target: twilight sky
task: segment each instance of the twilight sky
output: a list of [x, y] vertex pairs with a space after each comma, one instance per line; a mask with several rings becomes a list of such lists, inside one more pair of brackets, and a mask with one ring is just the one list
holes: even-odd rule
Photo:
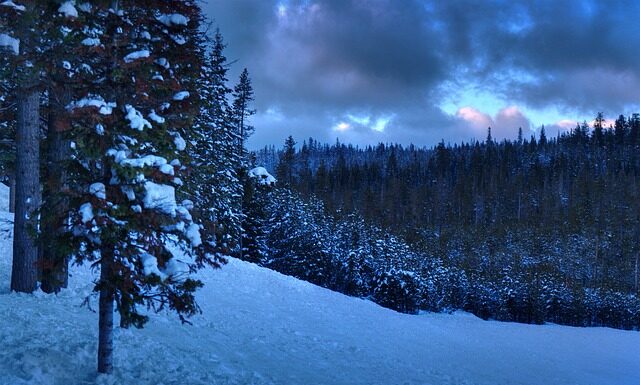
[[640, 110], [640, 2], [631, 0], [572, 1], [386, 0], [208, 0], [204, 6], [206, 12], [222, 32], [228, 44], [226, 57], [235, 62], [231, 76], [234, 81], [243, 67], [248, 67], [255, 88], [257, 113], [252, 122], [257, 129], [249, 145], [254, 148], [269, 144], [280, 145], [290, 133], [299, 143], [310, 136], [322, 141], [367, 144], [394, 142], [431, 146], [442, 140], [453, 143], [474, 138], [484, 139], [489, 125], [495, 138], [515, 138], [519, 126], [529, 135], [544, 124], [549, 135], [574, 127], [576, 121], [591, 120], [599, 110], [609, 119]]

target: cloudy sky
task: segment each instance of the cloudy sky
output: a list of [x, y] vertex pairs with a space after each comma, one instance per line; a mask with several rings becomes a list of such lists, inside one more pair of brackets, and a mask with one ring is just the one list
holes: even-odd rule
[[221, 30], [228, 44], [227, 56], [234, 63], [233, 78], [246, 66], [250, 72], [255, 90], [257, 115], [252, 119], [256, 132], [250, 144], [254, 148], [269, 144], [280, 145], [289, 133], [300, 142], [309, 137], [328, 142], [340, 141], [361, 144], [392, 142], [432, 145], [442, 140], [453, 143], [486, 136], [487, 127], [491, 125], [494, 138], [515, 138], [519, 126], [529, 135], [545, 125], [549, 136], [574, 126], [576, 121], [591, 120], [599, 110], [612, 120], [619, 114], [640, 111], [640, 2], [616, 0], [586, 1], [372, 0], [209, 0], [204, 7], [208, 15]]

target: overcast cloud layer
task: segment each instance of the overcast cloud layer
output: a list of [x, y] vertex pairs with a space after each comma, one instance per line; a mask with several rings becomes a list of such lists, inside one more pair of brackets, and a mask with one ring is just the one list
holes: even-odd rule
[[257, 130], [251, 143], [254, 148], [270, 143], [278, 145], [291, 133], [299, 142], [310, 136], [322, 141], [341, 141], [362, 144], [393, 142], [433, 145], [441, 140], [453, 142], [485, 137], [487, 127], [491, 125], [494, 138], [515, 137], [519, 126], [529, 135], [545, 123], [548, 134], [574, 126], [576, 120], [590, 119], [600, 110], [609, 118], [639, 110], [640, 84], [640, 1], [502, 1], [318, 0], [211, 0], [205, 6], [207, 14], [221, 30], [228, 44], [227, 57], [235, 61], [232, 77], [247, 66], [253, 79], [258, 113], [252, 121]]

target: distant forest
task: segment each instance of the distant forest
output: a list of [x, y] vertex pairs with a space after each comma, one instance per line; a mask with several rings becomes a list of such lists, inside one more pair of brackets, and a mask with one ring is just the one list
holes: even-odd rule
[[[280, 210], [280, 214], [247, 214], [266, 227], [263, 246], [271, 256], [261, 263], [345, 293], [369, 298], [400, 311], [465, 309], [485, 318], [537, 323], [546, 321], [577, 325], [600, 325], [640, 329], [639, 275], [640, 237], [640, 116], [619, 116], [614, 125], [605, 128], [603, 114], [598, 114], [591, 129], [585, 121], [570, 131], [548, 138], [543, 127], [538, 137], [522, 138], [521, 130], [517, 140], [494, 141], [489, 127], [486, 141], [448, 145], [443, 142], [432, 148], [382, 144], [362, 148], [338, 143], [329, 146], [310, 139], [298, 146], [290, 137], [283, 148], [267, 147], [256, 153], [256, 163], [275, 171], [280, 191], [265, 191], [272, 196], [260, 209]], [[300, 261], [300, 272], [291, 265], [278, 266], [278, 249], [274, 226], [293, 226], [285, 233], [299, 231], [292, 217], [281, 214], [291, 209], [277, 203], [304, 206], [307, 212], [323, 211], [297, 224], [301, 228], [313, 228], [292, 257]], [[364, 245], [380, 249], [361, 257]], [[397, 249], [384, 251], [391, 244], [402, 245]], [[245, 258], [257, 257], [249, 250]]]

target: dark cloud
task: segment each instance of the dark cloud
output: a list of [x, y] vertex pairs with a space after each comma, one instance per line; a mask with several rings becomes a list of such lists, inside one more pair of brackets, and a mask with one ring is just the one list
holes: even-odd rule
[[[581, 114], [588, 117], [601, 110], [612, 116], [636, 107], [640, 96], [640, 24], [635, 21], [640, 5], [637, 1], [537, 1], [301, 0], [211, 0], [205, 7], [228, 41], [228, 58], [235, 60], [234, 71], [248, 67], [254, 81], [258, 114], [253, 122], [258, 127], [252, 144], [280, 143], [286, 135], [292, 134], [300, 140], [309, 136], [328, 141], [336, 139], [366, 143], [393, 141], [431, 145], [442, 139], [453, 142], [486, 136], [486, 125], [492, 125], [495, 137], [515, 137], [518, 126], [531, 133], [534, 125], [523, 112], [523, 108], [565, 110], [571, 117]], [[494, 106], [492, 115], [473, 105], [449, 115], [439, 107], [448, 95], [471, 85], [503, 100], [504, 105]], [[565, 127], [555, 121], [542, 121], [557, 127]]]

